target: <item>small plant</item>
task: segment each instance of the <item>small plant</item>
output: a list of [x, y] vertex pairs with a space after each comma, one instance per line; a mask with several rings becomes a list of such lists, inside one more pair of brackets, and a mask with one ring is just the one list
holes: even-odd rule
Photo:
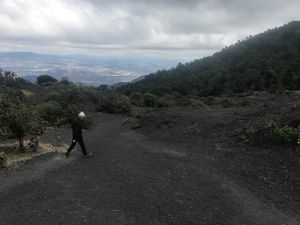
[[34, 152], [38, 150], [38, 142], [39, 144], [37, 137], [33, 136], [35, 137], [31, 137], [30, 139], [30, 143], [29, 141], [28, 146], [30, 151], [34, 151]]
[[6, 168], [7, 166], [7, 154], [6, 156], [5, 152], [0, 152], [0, 169]]
[[123, 122], [124, 125], [128, 125], [132, 128], [130, 129], [137, 129], [142, 127], [142, 125], [138, 119], [134, 118], [126, 118]]
[[297, 144], [300, 145], [300, 123], [298, 126], [298, 133]]
[[267, 128], [271, 129], [272, 135], [275, 140], [280, 143], [283, 143], [288, 144], [286, 143], [295, 144], [300, 144], [300, 124], [297, 128], [286, 125], [281, 127], [273, 120], [270, 121], [268, 121], [266, 125]]
[[276, 137], [279, 142], [284, 143], [299, 143], [299, 139], [298, 128], [296, 128], [290, 127], [286, 125], [286, 126], [279, 128], [273, 130], [273, 133], [275, 137]]
[[130, 113], [129, 115], [130, 117], [124, 120], [123, 123], [130, 126], [133, 129], [137, 129], [142, 127], [149, 122], [149, 120], [153, 115], [153, 110], [146, 108], [134, 108]]
[[250, 127], [246, 129], [245, 130], [242, 135], [241, 138], [241, 139], [247, 143], [249, 143], [251, 138], [257, 130], [255, 128], [251, 127]]

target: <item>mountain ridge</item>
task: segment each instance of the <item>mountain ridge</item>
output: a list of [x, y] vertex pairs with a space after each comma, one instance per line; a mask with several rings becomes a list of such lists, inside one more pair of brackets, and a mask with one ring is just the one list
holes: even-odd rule
[[257, 91], [275, 89], [300, 89], [300, 70], [299, 66], [300, 58], [300, 21], [293, 21], [278, 28], [270, 29], [262, 33], [247, 38], [221, 50], [210, 56], [195, 60], [189, 63], [183, 64], [179, 63], [176, 68], [169, 70], [162, 70], [148, 75], [142, 80], [120, 87], [119, 90], [124, 93], [129, 94], [136, 92], [151, 92], [160, 95], [167, 93], [177, 92], [183, 95], [197, 95], [201, 96], [216, 95], [233, 92], [236, 93], [251, 90]]

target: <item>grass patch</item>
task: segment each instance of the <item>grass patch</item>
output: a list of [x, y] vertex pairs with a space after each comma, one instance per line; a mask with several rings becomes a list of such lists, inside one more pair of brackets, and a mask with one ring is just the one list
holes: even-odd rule
[[[15, 151], [10, 151], [2, 152], [0, 153], [0, 157], [4, 159], [3, 162], [4, 162], [2, 168], [8, 169], [15, 168], [21, 165], [25, 162], [34, 158], [41, 155], [47, 154], [53, 152], [61, 152], [59, 153], [65, 152], [68, 146], [64, 144], [57, 146], [53, 146], [52, 144], [48, 143], [40, 143], [38, 147], [37, 151], [27, 151], [23, 152]], [[13, 148], [17, 148], [17, 143], [10, 143], [6, 144], [1, 144], [1, 148], [5, 148], [9, 149]]]

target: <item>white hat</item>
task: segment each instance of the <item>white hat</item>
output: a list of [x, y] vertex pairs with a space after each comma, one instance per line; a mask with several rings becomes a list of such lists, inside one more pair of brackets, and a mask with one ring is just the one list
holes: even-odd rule
[[81, 118], [87, 117], [85, 116], [87, 115], [83, 112], [81, 112], [77, 115]]

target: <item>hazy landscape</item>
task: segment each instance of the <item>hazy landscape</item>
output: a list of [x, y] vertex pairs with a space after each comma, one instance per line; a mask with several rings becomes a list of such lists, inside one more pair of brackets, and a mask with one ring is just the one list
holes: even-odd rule
[[37, 76], [47, 74], [59, 79], [66, 78], [76, 83], [81, 83], [87, 85], [94, 85], [107, 84], [109, 85], [121, 82], [128, 82], [132, 81], [140, 76], [145, 75], [158, 70], [167, 69], [176, 66], [178, 62], [176, 60], [151, 57], [120, 57], [122, 56], [116, 57], [103, 56], [103, 57], [80, 55], [62, 55], [46, 54], [27, 52], [10, 52], [6, 53], [2, 52], [0, 55], [0, 68], [4, 70], [12, 71], [16, 73], [21, 77], [32, 82], [35, 82]]

